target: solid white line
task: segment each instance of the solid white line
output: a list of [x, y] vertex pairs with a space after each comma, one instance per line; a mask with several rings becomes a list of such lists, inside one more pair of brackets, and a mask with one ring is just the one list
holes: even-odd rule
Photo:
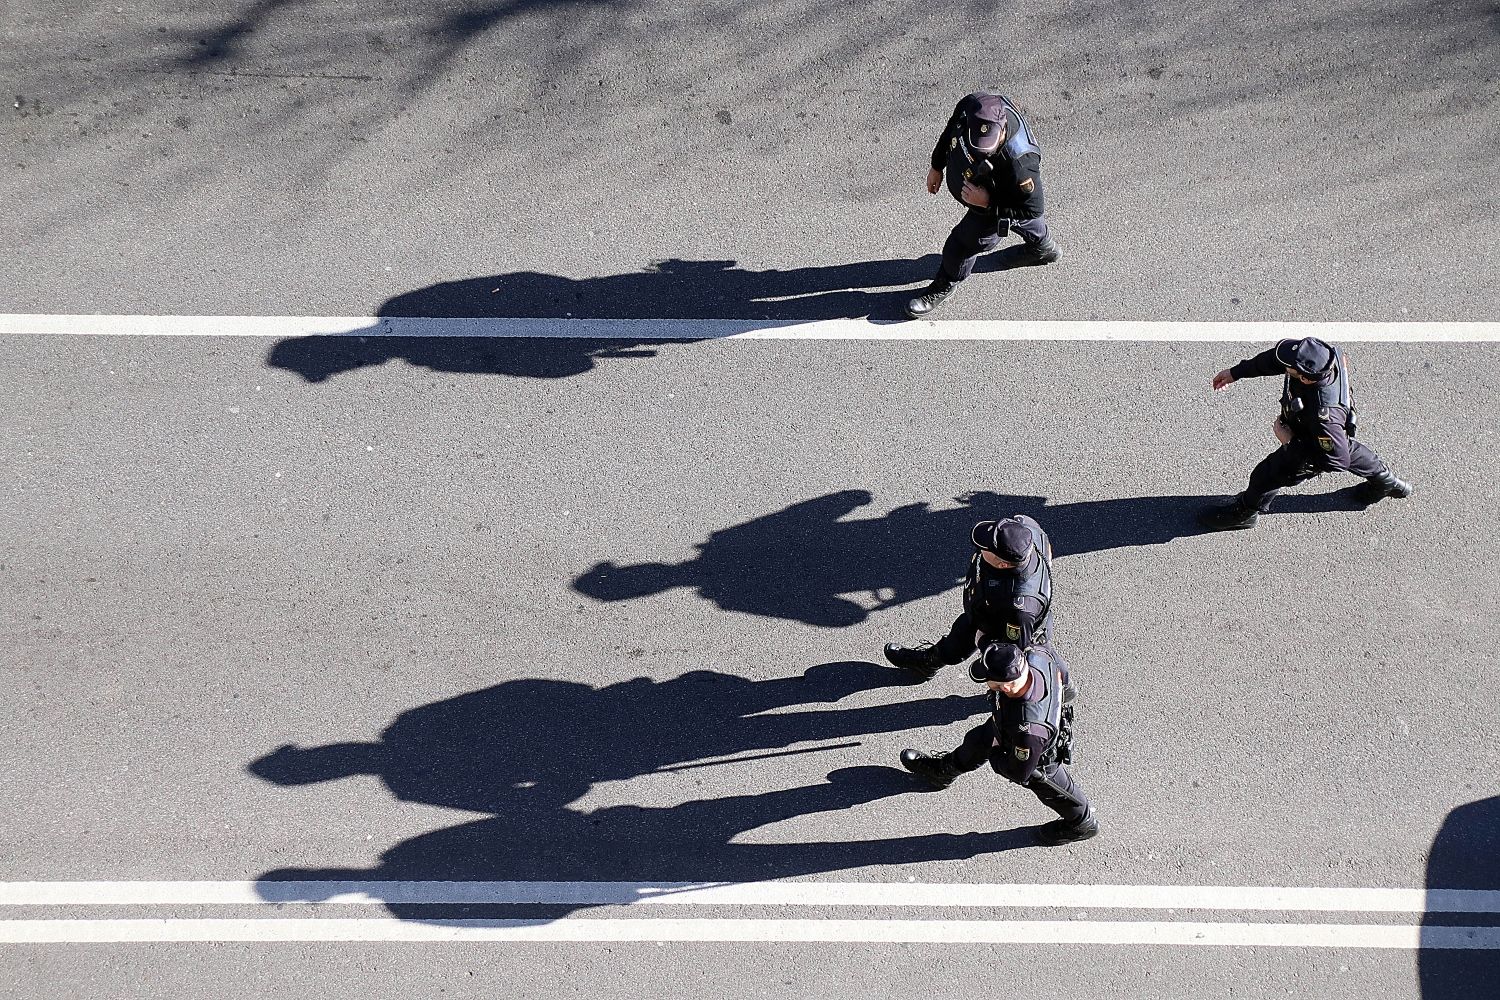
[[639, 341], [723, 339], [788, 340], [1134, 341], [1258, 342], [1314, 335], [1337, 342], [1421, 342], [1486, 343], [1500, 341], [1500, 322], [1193, 322], [1040, 320], [1036, 321], [968, 320], [889, 322], [864, 319], [790, 320], [747, 320], [363, 317], [359, 316], [191, 316], [0, 314], [0, 335], [64, 335], [183, 337], [200, 336], [279, 338], [314, 336], [598, 339]]
[[1238, 946], [1364, 949], [1500, 949], [1500, 928], [1178, 922], [867, 920], [672, 919], [455, 920], [442, 923], [391, 919], [271, 919], [0, 920], [0, 943], [295, 942], [832, 942], [957, 944], [1010, 943], [1070, 945]]
[[1015, 884], [815, 882], [772, 881], [740, 883], [505, 881], [45, 881], [0, 883], [0, 906], [136, 905], [140, 906], [321, 904], [326, 905], [443, 904], [683, 905], [1027, 908], [1273, 911], [1277, 912], [1500, 913], [1500, 891], [1447, 889]]

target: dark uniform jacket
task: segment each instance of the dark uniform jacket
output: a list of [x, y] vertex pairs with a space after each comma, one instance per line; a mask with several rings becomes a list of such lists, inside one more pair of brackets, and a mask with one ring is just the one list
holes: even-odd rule
[[1353, 436], [1354, 410], [1347, 383], [1347, 363], [1342, 351], [1336, 351], [1334, 365], [1317, 384], [1308, 385], [1287, 376], [1274, 347], [1250, 358], [1242, 360], [1228, 370], [1234, 379], [1280, 375], [1284, 377], [1282, 419], [1292, 432], [1292, 442], [1288, 447], [1296, 457], [1323, 471], [1347, 471], [1350, 463], [1350, 441]]
[[1039, 541], [1024, 563], [1014, 568], [1000, 569], [987, 564], [978, 552], [972, 556], [963, 591], [963, 609], [978, 632], [983, 634], [985, 642], [1004, 641], [1025, 648], [1047, 637], [1051, 592], [1050, 564], [1052, 549], [1046, 534], [1033, 519], [1024, 516], [1017, 518], [1033, 530]]
[[[988, 177], [975, 178], [973, 182], [990, 193], [989, 208], [973, 210], [1010, 219], [1035, 219], [1044, 215], [1044, 199], [1040, 169], [1041, 155], [1024, 120], [1010, 102], [1006, 101], [1006, 141], [989, 158], [995, 169]], [[959, 102], [932, 152], [931, 165], [934, 170], [945, 171], [955, 144], [959, 140], [968, 112], [979, 106], [972, 93]]]
[[1056, 741], [1060, 719], [1061, 686], [1067, 682], [1067, 666], [1051, 647], [1037, 647], [1028, 657], [1028, 670], [1031, 675], [1031, 685], [1021, 699], [1011, 699], [997, 692], [990, 692], [994, 741], [990, 757], [993, 770], [1012, 781], [1023, 785], [1046, 760], [1046, 755]]

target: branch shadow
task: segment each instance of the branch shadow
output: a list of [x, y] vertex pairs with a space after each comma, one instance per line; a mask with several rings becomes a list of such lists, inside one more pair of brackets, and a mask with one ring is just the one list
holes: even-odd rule
[[[263, 898], [286, 900], [286, 881], [729, 881], [792, 877], [873, 865], [970, 857], [1031, 843], [1021, 830], [848, 842], [734, 843], [739, 834], [786, 819], [851, 807], [918, 791], [918, 784], [898, 768], [867, 766], [836, 769], [821, 783], [762, 792], [692, 800], [669, 806], [617, 805], [586, 811], [569, 807], [599, 783], [717, 765], [712, 758], [818, 752], [818, 747], [787, 751], [792, 744], [837, 740], [955, 722], [985, 710], [982, 699], [952, 695], [870, 707], [838, 709], [831, 706], [850, 694], [909, 683], [899, 671], [861, 661], [821, 664], [799, 676], [757, 681], [701, 669], [664, 682], [641, 678], [601, 687], [546, 679], [515, 680], [415, 708], [399, 715], [376, 741], [303, 748], [284, 746], [249, 764], [250, 773], [287, 788], [360, 775], [376, 775], [397, 800], [485, 814], [485, 818], [410, 838], [391, 847], [371, 869], [288, 867], [261, 876]], [[430, 906], [392, 898], [386, 903], [397, 916], [428, 920], [444, 915]]]
[[1429, 854], [1426, 877], [1427, 911], [1423, 919], [1418, 969], [1422, 1000], [1465, 1000], [1482, 995], [1485, 983], [1500, 983], [1500, 950], [1463, 948], [1461, 928], [1487, 922], [1492, 927], [1498, 914], [1486, 914], [1487, 921], [1455, 908], [1454, 891], [1500, 891], [1500, 795], [1465, 804], [1449, 813], [1435, 838]]
[[[1030, 81], [1036, 125], [1063, 149], [1098, 140], [1093, 122], [1142, 122], [1128, 156], [1150, 174], [1162, 165], [1155, 142], [1177, 125], [1201, 127], [1203, 117], [1231, 113], [1246, 140], [1235, 145], [1234, 170], [1245, 183], [1273, 173], [1284, 141], [1280, 116], [1245, 116], [1240, 108], [1283, 100], [1335, 147], [1347, 187], [1408, 175], [1429, 159], [1418, 144], [1405, 161], [1383, 144], [1361, 141], [1387, 128], [1385, 105], [1364, 95], [1382, 92], [1427, 130], [1493, 116], [1494, 89], [1475, 85], [1477, 67], [1494, 64], [1500, 46], [1490, 0], [1450, 0], [1436, 19], [1421, 0], [1388, 0], [1382, 4], [1266, 5], [1239, 0], [1163, 6], [1086, 1], [1024, 12], [1016, 30], [1049, 43], [997, 54], [987, 38], [996, 5], [978, 0], [901, 7], [899, 32], [884, 17], [851, 19], [843, 6], [792, 0], [771, 5], [734, 1], [712, 6], [712, 45], [702, 45], [705, 13], [637, 0], [460, 0], [438, 6], [244, 0], [236, 5], [168, 5], [123, 19], [107, 7], [83, 9], [35, 52], [17, 78], [85, 128], [51, 129], [67, 182], [29, 208], [39, 225], [76, 226], [100, 216], [91, 194], [104, 177], [119, 184], [149, 175], [158, 194], [183, 188], [183, 207], [216, 200], [226, 165], [274, 149], [278, 168], [318, 184], [349, 165], [412, 176], [415, 185], [434, 188], [504, 177], [506, 170], [479, 171], [454, 149], [491, 149], [490, 164], [545, 163], [587, 185], [613, 177], [635, 186], [655, 184], [668, 161], [752, 165], [769, 180], [784, 176], [810, 138], [850, 120], [877, 121], [886, 137], [913, 137], [919, 155], [956, 95], [929, 96], [921, 86], [849, 87], [849, 66], [984, 65], [995, 83]], [[1371, 226], [1391, 215], [1390, 199], [1408, 190], [1414, 207], [1440, 193], [1487, 210], [1494, 159], [1481, 131], [1456, 163], [1413, 184], [1364, 190], [1358, 200]], [[408, 139], [375, 151], [370, 134], [435, 108], [458, 114], [453, 140], [418, 127], [416, 156]], [[605, 148], [574, 141], [567, 121], [600, 114], [633, 118], [631, 140]], [[851, 184], [850, 197], [874, 198], [893, 182]], [[1107, 186], [1079, 207], [1107, 214], [1112, 194]], [[1224, 72], [1248, 51], [1262, 54], [1242, 72]], [[481, 86], [478, 67], [503, 67], [502, 72]], [[1397, 73], [1382, 52], [1402, 52]]]
[[[786, 270], [747, 270], [730, 260], [663, 260], [641, 271], [581, 279], [530, 271], [444, 282], [386, 300], [376, 314], [382, 318], [485, 319], [728, 319], [775, 325], [788, 322], [861, 317], [893, 322], [904, 319], [905, 295], [886, 290], [930, 280], [940, 258], [933, 254], [913, 259], [895, 259]], [[554, 379], [584, 374], [605, 358], [654, 358], [663, 341], [656, 339], [526, 339], [510, 337], [420, 337], [382, 336], [380, 324], [348, 334], [287, 338], [272, 345], [266, 365], [296, 373], [315, 384], [341, 373], [396, 360], [440, 372]]]
[[[1196, 514], [1222, 497], [1199, 495], [1130, 497], [1050, 505], [1045, 497], [977, 492], [955, 498], [960, 507], [933, 510], [928, 503], [907, 504], [879, 517], [851, 519], [847, 516], [874, 500], [868, 490], [846, 490], [801, 502], [710, 534], [691, 559], [676, 563], [596, 564], [575, 579], [573, 589], [596, 600], [612, 602], [642, 598], [678, 587], [690, 588], [722, 609], [830, 628], [856, 626], [875, 612], [941, 594], [960, 584], [970, 553], [968, 539], [974, 522], [1022, 513], [1036, 518], [1046, 527], [1058, 558], [1111, 549], [1158, 545], [1207, 532], [1196, 522]], [[1277, 514], [1364, 510], [1351, 488], [1328, 493], [1287, 495], [1278, 499]]]

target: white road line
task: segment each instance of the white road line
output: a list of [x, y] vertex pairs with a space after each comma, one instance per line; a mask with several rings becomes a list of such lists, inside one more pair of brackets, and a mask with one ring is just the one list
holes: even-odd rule
[[66, 335], [178, 337], [201, 336], [276, 338], [313, 336], [608, 339], [637, 341], [723, 339], [789, 340], [1138, 341], [1258, 342], [1313, 335], [1337, 342], [1416, 342], [1491, 343], [1500, 341], [1500, 322], [1190, 322], [1045, 320], [1033, 321], [968, 320], [891, 322], [847, 318], [807, 321], [763, 320], [451, 318], [332, 316], [185, 316], [0, 314], [0, 335]]
[[60, 906], [131, 905], [142, 906], [322, 904], [327, 905], [414, 904], [709, 905], [756, 906], [1045, 908], [1155, 910], [1217, 910], [1291, 912], [1447, 913], [1500, 914], [1500, 891], [1446, 889], [1022, 884], [897, 883], [767, 881], [746, 883], [505, 881], [41, 881], [0, 883], [0, 906]]
[[196, 942], [832, 942], [955, 944], [1014, 943], [1065, 945], [1233, 946], [1362, 949], [1500, 949], [1500, 927], [1439, 927], [1357, 925], [1164, 922], [1043, 921], [681, 919], [579, 919], [507, 921], [457, 920], [439, 923], [390, 919], [270, 919], [0, 920], [0, 944]]

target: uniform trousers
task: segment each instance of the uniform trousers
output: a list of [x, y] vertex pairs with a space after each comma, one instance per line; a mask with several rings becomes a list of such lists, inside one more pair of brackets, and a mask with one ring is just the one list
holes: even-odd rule
[[[1242, 507], [1264, 513], [1268, 512], [1274, 499], [1281, 489], [1297, 485], [1312, 479], [1323, 473], [1314, 463], [1300, 456], [1289, 446], [1283, 445], [1264, 459], [1252, 470], [1247, 489], [1239, 497]], [[1367, 479], [1385, 474], [1388, 468], [1374, 451], [1359, 441], [1349, 440], [1349, 472]]]
[[[1081, 820], [1089, 811], [1089, 801], [1067, 767], [1054, 762], [1047, 762], [1038, 766], [1022, 784], [1034, 793], [1040, 802], [1069, 822]], [[963, 742], [948, 758], [960, 773], [976, 770], [988, 761], [997, 773], [1008, 778], [1008, 751], [995, 741], [996, 729], [992, 718], [970, 730]]]
[[935, 646], [939, 659], [945, 664], [960, 664], [976, 651], [978, 635], [977, 625], [968, 613], [964, 612], [956, 618], [950, 631], [936, 642]]
[[1047, 237], [1048, 227], [1044, 218], [1014, 220], [970, 209], [952, 230], [943, 247], [941, 273], [944, 278], [955, 283], [966, 279], [972, 272], [979, 256], [995, 249], [1010, 230], [1014, 229], [1028, 245], [1034, 245]]

